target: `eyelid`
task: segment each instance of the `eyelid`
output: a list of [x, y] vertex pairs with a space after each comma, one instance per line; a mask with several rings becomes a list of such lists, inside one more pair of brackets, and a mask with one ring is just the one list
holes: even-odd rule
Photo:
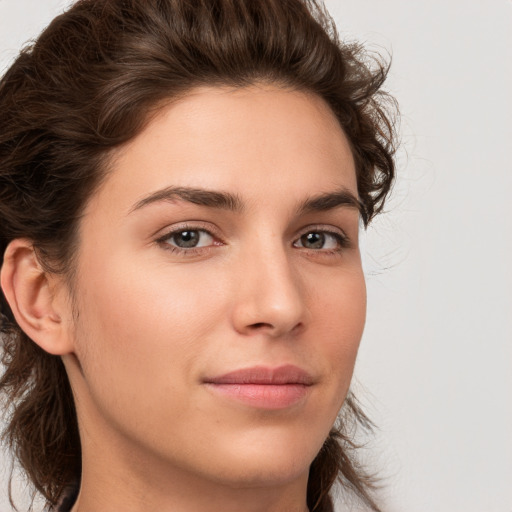
[[[201, 221], [186, 221], [167, 228], [164, 233], [156, 238], [155, 242], [165, 247], [166, 249], [183, 253], [190, 253], [207, 250], [209, 248], [215, 245], [223, 245], [221, 238], [218, 234], [218, 230], [213, 228], [210, 224], [205, 223]], [[183, 231], [201, 231], [206, 233], [211, 236], [214, 241], [211, 245], [200, 247], [182, 248], [166, 243], [172, 236]]]
[[329, 234], [340, 237], [342, 240], [350, 241], [350, 239], [346, 233], [340, 228], [330, 225], [320, 225], [317, 224], [313, 225], [309, 225], [301, 229], [298, 235], [297, 239], [310, 232], [320, 232]]
[[[225, 245], [225, 243], [218, 234], [218, 230], [211, 225], [202, 221], [187, 221], [172, 226], [166, 229], [163, 235], [157, 237], [156, 242], [167, 250], [184, 255], [192, 256], [199, 253], [204, 253], [213, 247], [218, 246]], [[327, 234], [333, 236], [337, 240], [339, 247], [335, 249], [312, 249], [300, 246], [298, 247], [307, 251], [326, 254], [337, 253], [346, 248], [351, 247], [352, 243], [351, 240], [342, 229], [331, 225], [320, 225], [316, 224], [306, 226], [299, 231], [299, 233], [293, 241], [293, 247], [298, 242], [303, 235], [312, 232], [317, 232]], [[212, 237], [213, 243], [208, 246], [184, 248], [172, 245], [167, 242], [173, 235], [187, 230], [190, 231], [203, 231]]]
[[[316, 257], [339, 257], [344, 253], [346, 249], [350, 249], [353, 245], [351, 240], [344, 232], [344, 231], [331, 225], [313, 225], [302, 229], [300, 233], [293, 243], [294, 247], [309, 255]], [[319, 248], [317, 249], [305, 247], [302, 244], [301, 239], [304, 235], [312, 232], [321, 233], [332, 236], [335, 240], [337, 246], [334, 248]], [[301, 245], [296, 245], [299, 241]]]
[[[184, 221], [167, 227], [159, 230], [154, 236], [159, 240], [165, 239], [173, 234], [188, 230], [193, 231], [204, 231], [208, 233], [215, 238], [220, 239], [221, 237], [218, 231], [215, 227], [208, 223], [201, 221]], [[157, 234], [159, 233], [164, 233], [161, 235]]]

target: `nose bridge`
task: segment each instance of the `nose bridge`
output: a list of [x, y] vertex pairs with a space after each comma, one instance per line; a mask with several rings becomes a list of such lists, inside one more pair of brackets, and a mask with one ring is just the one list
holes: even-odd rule
[[246, 333], [263, 330], [275, 336], [290, 332], [305, 322], [306, 307], [304, 290], [299, 274], [293, 266], [290, 252], [284, 245], [282, 240], [276, 236], [269, 236], [259, 242], [252, 250], [244, 251], [240, 258], [239, 282], [237, 286], [234, 320], [238, 331]]

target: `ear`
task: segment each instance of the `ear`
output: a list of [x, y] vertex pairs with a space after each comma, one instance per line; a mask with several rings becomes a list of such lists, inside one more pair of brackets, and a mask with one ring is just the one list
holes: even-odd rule
[[46, 273], [40, 264], [30, 240], [22, 239], [15, 239], [8, 246], [5, 253], [0, 275], [0, 284], [7, 301], [19, 326], [35, 343], [48, 353], [56, 355], [64, 355], [73, 351], [72, 340], [69, 335], [68, 322], [70, 318], [71, 309], [65, 296], [65, 287], [62, 279], [57, 276]]

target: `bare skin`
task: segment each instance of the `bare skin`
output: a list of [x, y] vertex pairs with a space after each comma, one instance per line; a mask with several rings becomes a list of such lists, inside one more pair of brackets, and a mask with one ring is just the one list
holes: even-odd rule
[[[26, 241], [19, 240], [9, 246], [1, 283], [22, 327], [47, 351], [62, 356], [76, 399], [83, 454], [83, 473], [80, 494], [72, 512], [291, 512], [305, 512], [308, 469], [324, 442], [347, 393], [364, 324], [366, 295], [358, 245], [359, 213], [350, 198], [358, 198], [355, 170], [348, 142], [327, 104], [315, 96], [268, 86], [255, 86], [243, 89], [201, 88], [163, 109], [134, 140], [114, 153], [107, 179], [89, 201], [82, 220], [74, 292], [78, 318], [74, 315], [69, 289], [60, 277], [43, 274]], [[271, 372], [288, 364], [298, 368], [310, 379], [297, 394], [270, 394], [255, 401], [225, 393], [210, 380], [242, 368], [263, 367]], [[313, 202], [320, 195], [329, 195], [329, 208]]]

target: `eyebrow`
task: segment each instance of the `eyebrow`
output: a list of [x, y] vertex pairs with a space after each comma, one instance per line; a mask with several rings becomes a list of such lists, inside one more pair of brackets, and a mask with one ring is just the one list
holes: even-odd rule
[[130, 213], [143, 207], [156, 202], [165, 201], [170, 202], [174, 200], [179, 199], [195, 204], [208, 207], [222, 209], [239, 213], [243, 211], [243, 203], [239, 197], [235, 194], [198, 188], [188, 187], [178, 187], [170, 186], [150, 194], [138, 202], [131, 208]]
[[323, 193], [309, 198], [298, 206], [297, 210], [299, 214], [331, 210], [335, 208], [343, 206], [355, 209], [357, 209], [362, 216], [365, 217], [365, 208], [363, 203], [351, 192], [348, 189], [342, 188], [332, 192]]
[[[150, 204], [163, 201], [167, 201], [171, 202], [177, 199], [185, 201], [202, 206], [227, 210], [237, 213], [244, 212], [244, 204], [239, 195], [233, 193], [190, 187], [180, 187], [170, 186], [150, 194], [139, 201], [130, 209], [130, 213], [140, 209]], [[308, 213], [332, 210], [339, 207], [345, 207], [357, 209], [365, 219], [365, 209], [363, 203], [351, 192], [344, 188], [331, 192], [322, 193], [307, 199], [297, 205], [296, 211], [298, 215]]]

